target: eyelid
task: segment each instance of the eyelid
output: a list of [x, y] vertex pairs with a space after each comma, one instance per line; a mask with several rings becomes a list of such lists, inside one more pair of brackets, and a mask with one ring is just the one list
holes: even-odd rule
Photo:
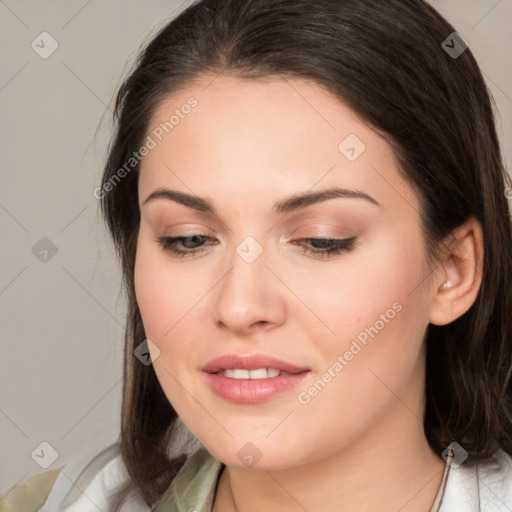
[[185, 223], [171, 224], [163, 223], [159, 225], [154, 226], [154, 232], [169, 237], [185, 237], [198, 235], [211, 237], [215, 236], [219, 236], [218, 233], [213, 234], [212, 230], [200, 225], [192, 223]]
[[[315, 215], [314, 219], [304, 222], [305, 219], [296, 219], [285, 226], [280, 223], [271, 229], [282, 229], [279, 235], [279, 241], [283, 242], [294, 239], [313, 238], [346, 239], [359, 235], [359, 231], [354, 223], [334, 222], [332, 218], [327, 219], [324, 222]], [[173, 223], [163, 222], [155, 225], [155, 234], [162, 236], [175, 237], [203, 236], [217, 239], [221, 243], [225, 242], [224, 236], [226, 233], [214, 225], [211, 229], [202, 223], [188, 222], [181, 222]], [[265, 235], [269, 235], [270, 231], [266, 231]], [[233, 230], [229, 230], [231, 234]]]
[[340, 230], [339, 226], [336, 226], [336, 232], [330, 232], [324, 229], [321, 229], [309, 227], [303, 229], [302, 227], [292, 231], [291, 233], [282, 233], [279, 240], [283, 241], [293, 239], [314, 238], [337, 239], [344, 239], [351, 238], [356, 236], [356, 231], [353, 229], [346, 229]]

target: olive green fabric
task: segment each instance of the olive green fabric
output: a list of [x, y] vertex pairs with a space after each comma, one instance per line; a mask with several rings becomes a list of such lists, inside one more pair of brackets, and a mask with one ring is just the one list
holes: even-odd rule
[[25, 484], [13, 487], [6, 494], [0, 498], [0, 512], [35, 512], [44, 504], [62, 468], [44, 471], [30, 478]]
[[190, 456], [159, 501], [152, 512], [211, 512], [218, 480], [225, 464], [215, 459], [203, 446]]

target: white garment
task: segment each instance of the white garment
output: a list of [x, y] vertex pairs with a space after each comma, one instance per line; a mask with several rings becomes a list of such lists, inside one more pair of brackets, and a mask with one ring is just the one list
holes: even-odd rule
[[484, 465], [480, 464], [478, 468], [474, 467], [451, 467], [440, 512], [512, 512], [512, 457], [502, 450], [498, 450], [494, 455], [492, 461]]
[[[107, 499], [127, 480], [128, 475], [120, 454], [119, 434], [114, 434], [105, 438], [98, 444], [62, 468], [43, 506], [38, 512], [110, 512]], [[132, 499], [122, 505], [122, 512], [149, 512], [150, 508], [141, 501]]]

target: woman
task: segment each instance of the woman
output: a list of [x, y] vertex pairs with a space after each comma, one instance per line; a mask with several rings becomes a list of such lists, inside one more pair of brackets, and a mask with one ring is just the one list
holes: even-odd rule
[[[122, 430], [119, 445], [113, 438], [69, 467], [44, 487], [49, 495], [41, 510], [108, 510], [127, 510], [240, 512], [262, 510], [445, 512], [512, 509], [512, 396], [511, 377], [512, 235], [507, 199], [510, 180], [503, 167], [489, 96], [477, 64], [463, 40], [437, 12], [420, 0], [318, 0], [203, 0], [186, 9], [150, 42], [116, 97], [117, 131], [109, 152], [101, 185], [95, 190], [121, 261], [129, 305], [126, 340]], [[190, 450], [180, 451], [176, 436], [184, 425], [201, 444]], [[82, 494], [73, 499], [70, 489], [78, 487]]]

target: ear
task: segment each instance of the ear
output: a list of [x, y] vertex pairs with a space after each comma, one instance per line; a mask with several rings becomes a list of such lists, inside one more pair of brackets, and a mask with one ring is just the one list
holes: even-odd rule
[[447, 250], [441, 261], [434, 280], [434, 288], [429, 321], [435, 325], [446, 325], [463, 315], [473, 304], [476, 299], [482, 281], [484, 252], [482, 228], [477, 218], [471, 217], [462, 225], [457, 228], [445, 239], [443, 244]]

